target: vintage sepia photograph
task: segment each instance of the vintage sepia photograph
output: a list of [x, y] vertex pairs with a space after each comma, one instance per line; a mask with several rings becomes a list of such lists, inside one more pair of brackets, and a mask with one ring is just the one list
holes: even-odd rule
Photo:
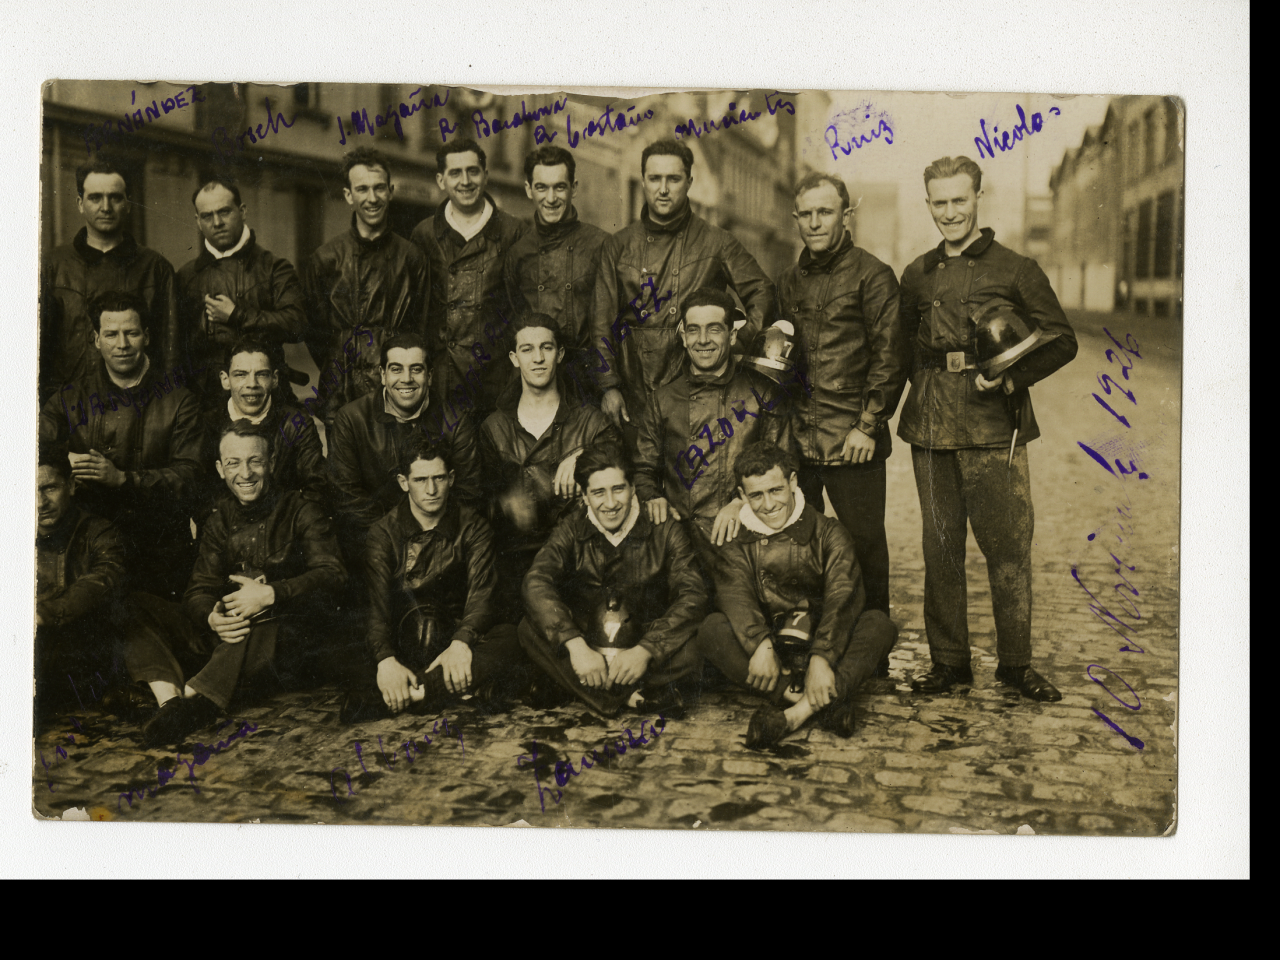
[[474, 88], [433, 83], [242, 83], [54, 79], [41, 86], [38, 428], [35, 525], [32, 810], [34, 817], [124, 822], [389, 824], [1168, 838], [1178, 830], [1186, 103], [1177, 96], [756, 89], [638, 90]]

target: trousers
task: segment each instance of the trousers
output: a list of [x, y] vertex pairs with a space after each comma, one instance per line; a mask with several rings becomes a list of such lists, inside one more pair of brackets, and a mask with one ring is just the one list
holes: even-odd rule
[[518, 629], [519, 642], [533, 664], [548, 676], [598, 713], [612, 718], [621, 711], [636, 690], [655, 692], [687, 678], [701, 679], [702, 659], [693, 642], [686, 643], [662, 663], [651, 661], [649, 668], [639, 683], [623, 687], [616, 686], [610, 689], [593, 689], [582, 684], [574, 670], [566, 646], [551, 644], [532, 623], [527, 617], [520, 622]]
[[955, 450], [933, 450], [912, 446], [913, 466], [923, 520], [922, 546], [925, 563], [925, 625], [932, 661], [953, 667], [966, 667], [971, 660], [967, 615], [966, 553], [967, 523], [971, 525], [977, 543], [987, 561], [995, 623], [998, 659], [1003, 666], [1017, 667], [1030, 665], [1032, 592], [1030, 559], [1034, 522], [1026, 446], [1017, 446], [1011, 469], [1006, 448], [970, 448]]
[[[843, 699], [853, 695], [889, 653], [897, 639], [898, 629], [886, 614], [878, 610], [866, 610], [853, 626], [849, 642], [838, 662], [831, 665], [835, 674], [837, 698]], [[717, 611], [706, 618], [700, 628], [695, 642], [700, 656], [715, 666], [734, 684], [755, 693], [747, 684], [750, 658], [740, 643], [727, 617]], [[776, 702], [780, 701], [789, 681], [788, 677], [780, 677], [774, 691], [766, 696]]]
[[885, 528], [886, 482], [885, 460], [879, 460], [861, 464], [827, 465], [805, 462], [799, 472], [799, 483], [807, 501], [822, 513], [822, 494], [824, 487], [838, 518], [851, 536], [867, 595], [867, 608], [889, 613], [889, 553]]

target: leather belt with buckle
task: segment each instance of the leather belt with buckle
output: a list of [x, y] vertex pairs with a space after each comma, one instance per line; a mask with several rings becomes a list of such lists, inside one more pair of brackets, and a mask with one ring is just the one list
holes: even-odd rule
[[976, 364], [972, 362], [966, 362], [966, 353], [962, 351], [946, 352], [946, 369], [950, 372], [960, 373], [968, 369], [976, 369]]

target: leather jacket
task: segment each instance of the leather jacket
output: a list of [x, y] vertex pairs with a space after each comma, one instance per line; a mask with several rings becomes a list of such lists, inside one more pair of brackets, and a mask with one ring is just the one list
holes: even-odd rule
[[[477, 500], [479, 462], [475, 426], [467, 414], [450, 421], [438, 398], [432, 396], [427, 406], [415, 420], [402, 423], [386, 412], [384, 394], [379, 390], [350, 403], [338, 413], [328, 438], [328, 472], [332, 498], [338, 515], [349, 527], [365, 531], [405, 498], [396, 478], [403, 458], [417, 438], [426, 435], [449, 450], [454, 460], [455, 479], [451, 496], [465, 503]], [[344, 528], [344, 536], [352, 531]]]
[[679, 522], [670, 517], [661, 525], [653, 524], [642, 507], [633, 527], [619, 546], [613, 546], [588, 518], [585, 504], [567, 515], [552, 532], [524, 579], [523, 590], [527, 616], [548, 641], [557, 646], [585, 634], [595, 611], [611, 589], [622, 593], [640, 625], [641, 645], [651, 653], [655, 662], [662, 663], [691, 639], [707, 613], [708, 597], [690, 540]]
[[370, 611], [367, 641], [375, 663], [397, 654], [394, 645], [400, 619], [414, 607], [427, 607], [437, 614], [452, 638], [473, 646], [493, 625], [496, 581], [492, 533], [482, 516], [451, 498], [437, 527], [424, 532], [411, 511], [407, 496], [402, 494], [400, 503], [370, 528], [367, 555], [367, 580], [369, 591]]
[[76, 496], [91, 511], [117, 523], [124, 535], [146, 550], [153, 546], [150, 536], [169, 535], [186, 528], [190, 502], [202, 470], [203, 433], [196, 396], [183, 386], [187, 377], [179, 370], [163, 371], [154, 362], [136, 388], [122, 389], [111, 381], [101, 358], [84, 382], [69, 384], [48, 400], [41, 411], [40, 440], [82, 454], [96, 449], [127, 475], [125, 485], [114, 489], [91, 483], [80, 484]]
[[604, 244], [595, 289], [590, 338], [596, 374], [602, 390], [619, 388], [628, 402], [640, 406], [657, 387], [680, 374], [686, 354], [677, 332], [685, 299], [701, 286], [735, 290], [746, 308], [746, 324], [738, 333], [738, 343], [751, 344], [767, 319], [774, 314], [775, 287], [748, 251], [729, 233], [708, 223], [687, 207], [684, 217], [665, 227], [652, 222], [646, 205], [639, 220], [617, 232]]
[[381, 393], [380, 353], [383, 342], [399, 332], [411, 332], [428, 337], [427, 298], [429, 267], [419, 248], [388, 230], [372, 241], [359, 236], [354, 213], [349, 230], [324, 243], [309, 259], [302, 276], [311, 327], [306, 340], [321, 375], [314, 391], [321, 400], [321, 415], [328, 426], [344, 405], [368, 393]]
[[743, 649], [751, 656], [763, 640], [772, 638], [774, 617], [802, 608], [809, 610], [814, 629], [812, 655], [821, 655], [833, 668], [844, 653], [853, 628], [866, 606], [866, 593], [850, 536], [841, 523], [822, 514], [806, 503], [798, 519], [788, 526], [765, 535], [743, 526], [735, 539], [723, 545], [714, 572], [717, 606], [728, 618]]
[[[1021, 391], [1066, 365], [1077, 354], [1077, 339], [1045, 274], [1034, 260], [1017, 254], [995, 241], [991, 228], [982, 228], [981, 235], [957, 257], [945, 257], [944, 243], [912, 262], [902, 276], [901, 311], [905, 335], [915, 354], [911, 378], [912, 386], [903, 408], [897, 435], [910, 444], [932, 449], [955, 449], [971, 447], [1008, 447], [1014, 426], [1010, 407], [1016, 400], [1000, 389], [980, 394], [975, 384], [975, 368], [952, 373], [934, 359], [943, 353], [964, 351], [973, 361], [975, 327], [969, 320], [979, 306], [995, 296], [1008, 299], [1024, 311], [1030, 326], [1057, 335], [1006, 370], [1004, 377]], [[1024, 443], [1040, 436], [1028, 394], [1020, 394], [1026, 399], [1018, 441]]]
[[[295, 404], [286, 404], [273, 395], [270, 408], [259, 427], [269, 439], [272, 460], [271, 487], [277, 491], [295, 490], [327, 509], [329, 493], [328, 476], [318, 431], [311, 416]], [[231, 422], [226, 400], [227, 394], [222, 393], [223, 400], [215, 407], [206, 409], [202, 416], [205, 444], [201, 462], [205, 472], [194, 515], [199, 523], [219, 499], [231, 495], [222, 477], [218, 475], [215, 464], [219, 457], [219, 444], [223, 428]]]
[[73, 504], [50, 535], [36, 537], [37, 561], [37, 596], [36, 609], [46, 627], [59, 627], [80, 621], [109, 607], [124, 579], [125, 563], [125, 548], [118, 529], [107, 520], [92, 515]]
[[218, 504], [200, 533], [199, 552], [183, 601], [187, 613], [200, 630], [207, 629], [207, 617], [214, 607], [228, 592], [228, 575], [265, 576], [265, 582], [274, 588], [276, 599], [269, 616], [313, 618], [333, 609], [334, 597], [346, 584], [348, 578], [329, 519], [318, 505], [294, 491], [277, 492], [269, 487], [263, 499], [246, 505], [231, 497]]
[[698, 517], [713, 520], [720, 510], [738, 496], [733, 466], [741, 452], [754, 442], [769, 441], [789, 450], [795, 448], [784, 390], [762, 374], [741, 365], [732, 356], [726, 372], [715, 380], [697, 375], [687, 359], [681, 376], [659, 387], [650, 397], [639, 424], [635, 488], [642, 502], [664, 497], [683, 519]]
[[[486, 193], [486, 198], [494, 207], [490, 218], [482, 230], [467, 242], [451, 227], [444, 216], [449, 200], [442, 201], [434, 215], [418, 223], [410, 238], [429, 260], [431, 276], [430, 299], [431, 332], [429, 341], [433, 358], [439, 353], [436, 389], [443, 395], [461, 382], [493, 343], [505, 316], [511, 316], [504, 283], [503, 262], [508, 250], [530, 229], [528, 224], [498, 209], [496, 202]], [[489, 410], [509, 379], [512, 369], [508, 363], [486, 362], [482, 369], [482, 390], [488, 401], [481, 406]], [[500, 352], [506, 349], [501, 341], [496, 347]]]
[[[567, 394], [562, 377], [560, 384], [560, 403], [553, 421], [541, 438], [535, 439], [518, 421], [518, 407], [523, 385], [518, 378], [502, 393], [496, 410], [485, 419], [480, 431], [480, 447], [482, 496], [489, 509], [490, 521], [501, 551], [533, 554], [545, 541], [552, 528], [576, 502], [576, 498], [557, 497], [553, 491], [555, 475], [561, 461], [598, 440], [620, 440], [619, 434], [607, 417], [595, 407], [581, 405]], [[503, 510], [499, 498], [517, 484], [536, 506], [536, 521], [531, 530], [521, 532]]]
[[[221, 393], [219, 378], [225, 352], [241, 337], [251, 337], [271, 346], [302, 340], [307, 331], [307, 316], [302, 287], [292, 264], [258, 245], [253, 231], [244, 247], [229, 257], [215, 258], [202, 243], [201, 253], [177, 272], [178, 326], [184, 339], [183, 354], [194, 366], [206, 366], [206, 374], [195, 387], [205, 394], [209, 403], [216, 405]], [[209, 321], [203, 297], [224, 295], [236, 304], [226, 323]]]
[[42, 402], [68, 384], [84, 379], [100, 363], [100, 356], [93, 345], [94, 325], [88, 314], [88, 306], [95, 296], [114, 290], [140, 296], [147, 308], [146, 325], [150, 335], [149, 354], [161, 365], [169, 369], [179, 364], [181, 346], [176, 314], [174, 269], [162, 255], [141, 245], [127, 231], [119, 245], [105, 253], [87, 245], [87, 228], [81, 228], [71, 243], [54, 249], [46, 256], [41, 275], [40, 395]]
[[793, 357], [813, 392], [799, 394], [794, 412], [797, 436], [804, 461], [826, 464], [842, 463], [841, 454], [848, 432], [855, 427], [876, 440], [874, 459], [883, 460], [890, 454], [892, 441], [887, 426], [895, 411], [906, 383], [911, 353], [899, 317], [900, 291], [892, 270], [868, 252], [855, 246], [847, 230], [837, 249], [828, 256], [814, 257], [807, 248], [800, 253], [799, 262], [784, 273], [778, 283], [778, 319], [789, 320], [795, 328]]

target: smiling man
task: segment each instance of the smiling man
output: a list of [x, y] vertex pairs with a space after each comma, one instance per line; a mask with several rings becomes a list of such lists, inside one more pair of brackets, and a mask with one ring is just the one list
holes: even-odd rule
[[335, 608], [334, 598], [348, 580], [326, 512], [296, 491], [277, 491], [272, 482], [271, 443], [258, 426], [239, 419], [227, 425], [220, 440], [217, 469], [232, 497], [219, 503], [201, 533], [198, 558], [179, 611], [175, 604], [150, 603], [142, 597], [126, 654], [133, 679], [149, 685], [161, 709], [142, 728], [147, 746], [181, 743], [186, 736], [211, 724], [228, 709], [235, 692], [247, 683], [262, 689], [310, 687], [324, 679], [318, 666]]
[[705, 562], [707, 545], [723, 545], [738, 533], [741, 504], [734, 473], [734, 461], [750, 443], [763, 439], [790, 449], [794, 442], [784, 396], [769, 378], [739, 364], [731, 349], [737, 336], [732, 322], [737, 308], [730, 296], [719, 289], [698, 289], [685, 301], [680, 333], [688, 358], [680, 376], [657, 388], [648, 400], [639, 426], [636, 488], [653, 522], [663, 523], [671, 511], [676, 519], [690, 521], [700, 530], [693, 540]]
[[429, 265], [419, 249], [390, 230], [389, 209], [394, 192], [388, 160], [381, 153], [363, 146], [346, 154], [343, 161], [344, 199], [353, 211], [349, 231], [326, 242], [310, 258], [303, 275], [311, 327], [306, 342], [320, 373], [316, 388], [322, 399], [322, 418], [328, 428], [343, 405], [370, 394], [379, 393], [382, 386], [378, 363], [383, 342], [400, 332], [427, 336]]
[[525, 192], [535, 205], [534, 229], [526, 232], [509, 248], [503, 265], [507, 296], [516, 315], [526, 311], [544, 314], [555, 320], [563, 334], [567, 357], [565, 368], [577, 387], [579, 402], [595, 398], [597, 391], [589, 373], [582, 369], [590, 331], [588, 324], [601, 249], [610, 234], [579, 219], [573, 202], [578, 188], [575, 157], [568, 149], [546, 144], [528, 154], [524, 160]]
[[[967, 156], [935, 160], [924, 172], [927, 208], [943, 238], [937, 248], [914, 260], [903, 274], [901, 299], [904, 330], [914, 353], [912, 387], [903, 408], [897, 435], [910, 444], [924, 527], [925, 590], [924, 615], [933, 667], [911, 683], [921, 693], [943, 693], [958, 683], [972, 684], [965, 576], [966, 527], [969, 523], [987, 562], [996, 627], [997, 680], [1038, 701], [1059, 701], [1061, 693], [1031, 666], [1031, 556], [1033, 513], [1026, 443], [1040, 435], [1025, 389], [1056, 371], [1076, 356], [1076, 337], [1047, 278], [1035, 261], [1017, 254], [995, 241], [993, 230], [979, 226], [983, 170]], [[1052, 339], [989, 381], [979, 372], [974, 351], [973, 319], [983, 304], [995, 299], [1008, 300], [1030, 325]], [[1021, 427], [1011, 466], [1007, 461], [1015, 427], [1011, 400], [1023, 407]]]
[[129, 294], [108, 291], [88, 308], [99, 363], [79, 381], [65, 385], [41, 408], [40, 440], [67, 448], [81, 505], [115, 523], [126, 543], [130, 578], [138, 587], [174, 598], [185, 585], [195, 554], [188, 520], [200, 467], [202, 433], [197, 400], [173, 373], [163, 371], [148, 357], [149, 333], [143, 301]]
[[551, 679], [603, 717], [615, 717], [625, 706], [659, 709], [669, 718], [695, 691], [677, 685], [678, 681], [700, 682], [701, 660], [689, 643], [707, 610], [707, 593], [688, 536], [674, 518], [655, 524], [641, 508], [633, 487], [634, 467], [620, 443], [606, 442], [589, 447], [577, 460], [574, 478], [584, 492], [585, 504], [561, 520], [537, 555], [523, 585], [527, 615], [519, 626], [520, 642], [531, 660]]
[[500, 351], [495, 351], [503, 313], [509, 311], [503, 279], [503, 257], [529, 226], [499, 209], [487, 190], [488, 175], [486, 154], [475, 141], [463, 138], [446, 143], [437, 150], [437, 185], [447, 195], [433, 216], [420, 222], [410, 236], [431, 264], [431, 336], [428, 340], [435, 363], [436, 390], [460, 407], [467, 407], [480, 421], [494, 408], [499, 394], [512, 379], [510, 367], [501, 361]]
[[749, 722], [746, 745], [754, 750], [773, 746], [821, 711], [823, 727], [842, 737], [851, 737], [856, 723], [852, 697], [889, 652], [898, 630], [884, 612], [869, 608], [852, 540], [841, 524], [808, 505], [798, 483], [796, 459], [770, 443], [749, 445], [733, 465], [742, 500], [740, 532], [735, 542], [726, 545], [715, 575], [717, 612], [703, 622], [697, 638], [698, 651], [734, 683], [769, 697], [770, 703], [758, 709]]
[[765, 339], [784, 334], [795, 338], [792, 358], [813, 390], [798, 396], [794, 409], [794, 425], [801, 452], [800, 482], [809, 501], [821, 510], [824, 488], [839, 519], [852, 538], [866, 586], [868, 607], [889, 612], [889, 553], [885, 529], [886, 465], [892, 443], [888, 427], [906, 384], [910, 353], [899, 314], [899, 285], [890, 268], [853, 242], [849, 225], [853, 212], [847, 187], [839, 177], [814, 172], [796, 184], [794, 217], [804, 248], [798, 260], [779, 280], [777, 323], [767, 331]]
[[593, 300], [590, 343], [596, 349], [613, 342], [616, 355], [601, 351], [596, 366], [605, 370], [596, 376], [603, 392], [602, 409], [618, 427], [640, 415], [652, 392], [680, 374], [686, 356], [677, 330], [686, 297], [703, 287], [735, 291], [746, 309], [745, 319], [739, 322], [738, 341], [750, 344], [774, 309], [774, 285], [736, 238], [693, 213], [688, 196], [693, 180], [693, 153], [685, 143], [663, 139], [648, 145], [641, 154], [641, 180], [646, 201], [639, 220], [616, 233], [604, 244]]
[[566, 397], [561, 370], [565, 353], [560, 325], [550, 316], [536, 313], [519, 316], [511, 325], [512, 348], [509, 357], [520, 377], [502, 393], [496, 409], [482, 424], [480, 434], [481, 477], [498, 548], [499, 592], [499, 616], [517, 622], [521, 616], [520, 586], [534, 558], [559, 520], [573, 507], [578, 495], [574, 472], [576, 461], [584, 448], [600, 440], [619, 439], [617, 432], [599, 410]]
[[192, 196], [197, 226], [203, 238], [203, 248], [198, 256], [184, 265], [177, 273], [179, 330], [184, 340], [184, 353], [194, 369], [204, 368], [194, 384], [207, 408], [221, 406], [220, 373], [225, 370], [226, 350], [242, 337], [252, 337], [271, 348], [274, 369], [283, 369], [282, 343], [302, 340], [307, 324], [304, 293], [292, 264], [258, 245], [256, 234], [246, 223], [247, 210], [235, 181], [213, 178], [199, 186]]
[[137, 243], [127, 228], [130, 206], [124, 167], [100, 155], [76, 169], [77, 206], [85, 224], [70, 243], [48, 252], [41, 270], [40, 397], [42, 401], [67, 384], [84, 379], [98, 364], [93, 345], [94, 325], [88, 308], [93, 300], [106, 292], [125, 292], [138, 298], [149, 320], [155, 362], [169, 370], [178, 364], [181, 355], [176, 316], [174, 270], [167, 260], [156, 252]]

